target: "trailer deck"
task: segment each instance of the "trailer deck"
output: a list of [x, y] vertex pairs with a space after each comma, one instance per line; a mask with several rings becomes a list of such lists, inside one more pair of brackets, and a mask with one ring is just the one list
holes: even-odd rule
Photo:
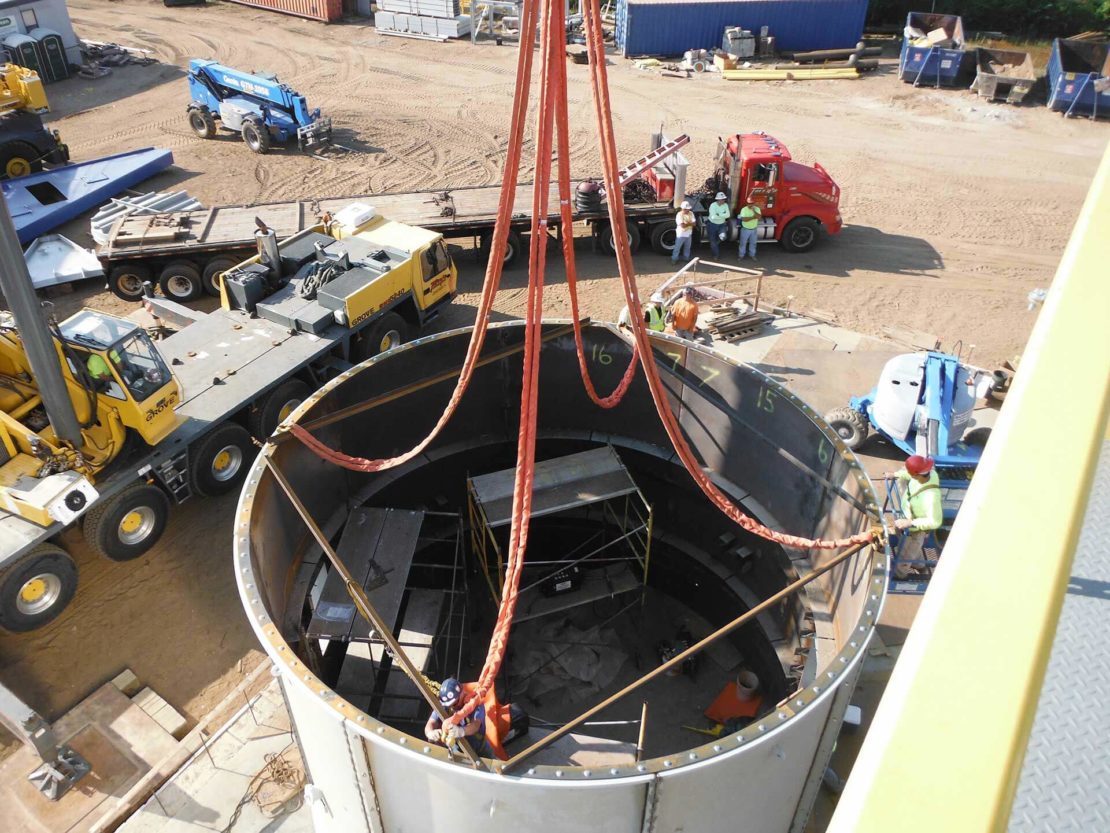
[[[500, 184], [449, 189], [375, 194], [214, 208], [156, 215], [134, 215], [123, 218], [112, 229], [108, 242], [99, 248], [98, 256], [109, 261], [140, 257], [221, 251], [254, 247], [255, 217], [260, 219], [283, 239], [318, 223], [318, 217], [327, 212], [333, 213], [354, 202], [370, 203], [382, 215], [392, 220], [453, 236], [472, 235], [492, 227], [497, 215]], [[532, 184], [526, 183], [517, 186], [512, 214], [514, 225], [522, 226], [531, 223]], [[630, 219], [661, 216], [671, 212], [669, 200], [628, 204], [625, 209]], [[557, 186], [552, 184], [549, 202], [549, 226], [559, 226], [559, 205]], [[594, 212], [574, 211], [574, 220], [608, 220], [605, 209]], [[582, 179], [571, 183], [575, 189]]]

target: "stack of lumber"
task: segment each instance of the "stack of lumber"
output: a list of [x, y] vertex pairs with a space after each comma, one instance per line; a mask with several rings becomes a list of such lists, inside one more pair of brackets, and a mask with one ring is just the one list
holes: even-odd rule
[[768, 321], [772, 320], [774, 316], [767, 313], [726, 306], [716, 306], [711, 309], [712, 316], [707, 323], [708, 329], [718, 337], [729, 342], [733, 342], [741, 340], [757, 335]]
[[859, 77], [859, 71], [855, 68], [834, 68], [808, 67], [779, 68], [753, 67], [749, 69], [726, 69], [721, 71], [722, 78], [729, 81], [818, 80], [854, 79]]
[[375, 21], [376, 28], [385, 33], [440, 39], [463, 37], [471, 31], [471, 16], [461, 14], [459, 0], [379, 0]]

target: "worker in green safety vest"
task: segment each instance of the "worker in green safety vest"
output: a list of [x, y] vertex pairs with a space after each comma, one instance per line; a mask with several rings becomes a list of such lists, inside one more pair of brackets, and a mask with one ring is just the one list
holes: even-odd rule
[[[96, 353], [91, 353], [87, 359], [86, 366], [89, 374], [94, 381], [107, 383], [113, 381], [113, 375], [108, 364], [102, 356]], [[118, 364], [120, 361], [119, 353], [113, 349], [109, 354], [112, 361]]]
[[745, 203], [738, 215], [741, 226], [740, 230], [738, 258], [743, 260], [747, 251], [753, 261], [757, 261], [756, 250], [759, 222], [762, 216], [761, 208], [753, 202], [752, 196], [748, 196]]
[[924, 543], [927, 534], [940, 528], [943, 523], [943, 504], [939, 478], [935, 470], [933, 459], [919, 455], [911, 455], [900, 471], [883, 475], [887, 479], [896, 479], [902, 488], [901, 508], [904, 516], [895, 519], [894, 525], [903, 535], [904, 540], [898, 552], [898, 561], [895, 565], [895, 577], [900, 578], [908, 577], [913, 566], [910, 562], [926, 559]]
[[[651, 297], [649, 303], [643, 305], [643, 319], [649, 330], [663, 332], [666, 326], [665, 319], [664, 304], [665, 300], [662, 293], [656, 292]], [[631, 331], [632, 327], [631, 317], [627, 305], [620, 312], [618, 318], [618, 327]]]

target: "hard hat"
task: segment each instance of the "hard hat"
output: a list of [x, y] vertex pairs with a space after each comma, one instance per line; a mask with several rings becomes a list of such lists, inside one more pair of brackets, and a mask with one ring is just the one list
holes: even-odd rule
[[933, 469], [934, 461], [930, 458], [915, 454], [911, 456], [906, 460], [905, 467], [910, 474], [917, 476], [928, 474]]
[[683, 201], [681, 204], [681, 208], [685, 210], [689, 210], [693, 207], [689, 201]]
[[695, 295], [695, 291], [694, 287], [690, 286], [686, 286], [683, 291], [685, 295], [690, 296]]
[[654, 292], [650, 297], [650, 301], [653, 303], [661, 304], [665, 302], [665, 298], [661, 292]]
[[439, 695], [439, 700], [442, 706], [446, 708], [451, 708], [458, 704], [462, 694], [462, 687], [458, 680], [452, 677], [446, 679], [441, 683]]
[[718, 200], [726, 200], [727, 198], [726, 194], [723, 192], [718, 192], [716, 195], [715, 199]]

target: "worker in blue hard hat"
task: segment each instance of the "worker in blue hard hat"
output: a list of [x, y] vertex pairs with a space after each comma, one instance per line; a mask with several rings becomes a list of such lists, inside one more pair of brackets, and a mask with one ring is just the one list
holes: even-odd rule
[[[434, 710], [425, 724], [425, 736], [429, 741], [452, 747], [465, 737], [477, 755], [486, 756], [494, 755], [502, 760], [508, 759], [501, 745], [529, 732], [529, 716], [519, 707], [512, 704], [499, 705], [491, 690], [486, 701], [477, 707], [470, 716], [444, 730], [443, 721]], [[445, 713], [450, 717], [463, 705], [463, 701], [475, 695], [475, 684], [461, 684], [457, 678], [446, 678], [440, 685], [439, 701]], [[487, 702], [491, 704], [492, 716], [487, 712]]]
[[884, 478], [896, 480], [901, 488], [901, 505], [903, 517], [896, 518], [894, 522], [895, 529], [902, 533], [903, 540], [898, 550], [895, 571], [896, 579], [909, 577], [912, 562], [925, 560], [925, 539], [928, 534], [940, 528], [943, 522], [943, 505], [939, 479], [932, 459], [916, 454], [907, 458], [903, 468], [896, 472], [887, 473]]

